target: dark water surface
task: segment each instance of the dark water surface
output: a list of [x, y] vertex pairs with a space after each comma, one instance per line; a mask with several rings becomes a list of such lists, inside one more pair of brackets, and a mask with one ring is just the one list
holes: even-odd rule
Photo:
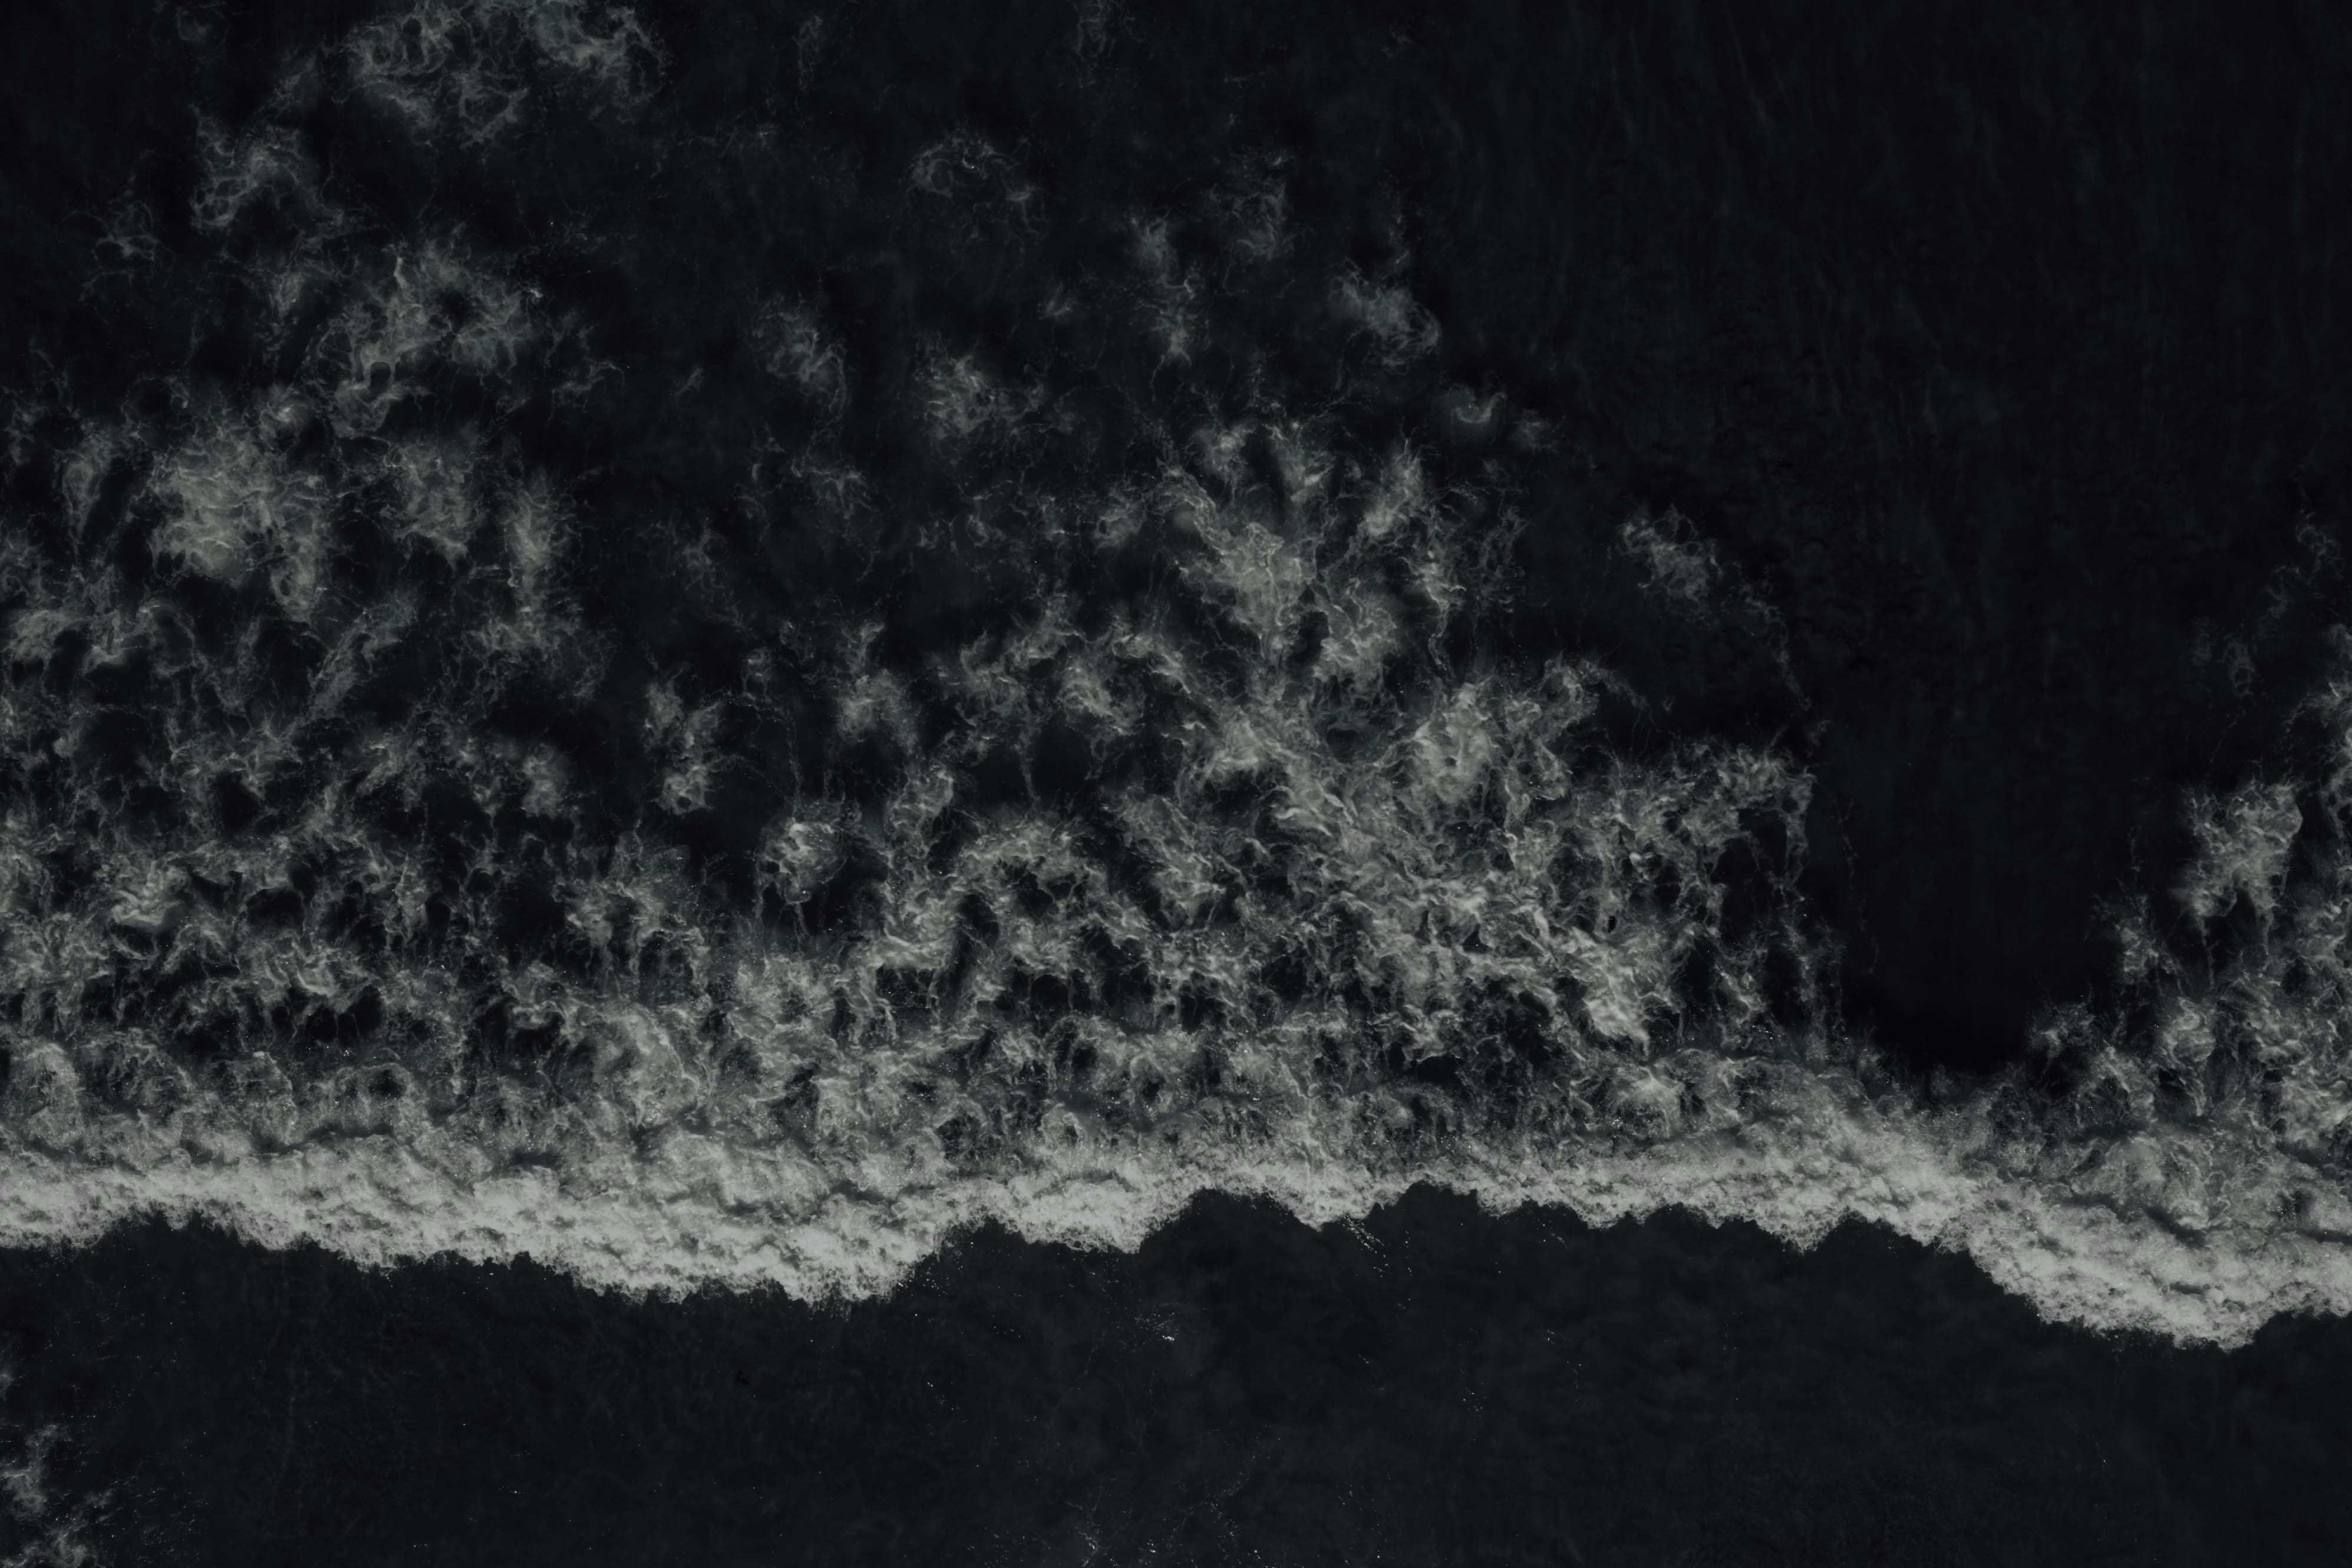
[[56, 1422], [71, 1436], [48, 1457], [48, 1486], [64, 1500], [99, 1490], [84, 1534], [106, 1563], [2333, 1563], [2352, 1545], [2352, 1502], [2339, 1464], [2352, 1429], [2352, 1330], [2281, 1319], [2243, 1352], [2177, 1351], [2048, 1328], [1965, 1262], [1852, 1226], [1802, 1254], [1753, 1230], [1668, 1218], [1600, 1232], [1538, 1212], [1496, 1219], [1458, 1200], [1419, 1192], [1351, 1233], [1227, 1200], [1206, 1200], [1129, 1257], [972, 1237], [891, 1298], [840, 1311], [725, 1294], [647, 1305], [588, 1292], [532, 1265], [362, 1271], [313, 1249], [264, 1253], [204, 1230], [129, 1229], [83, 1251], [5, 1258], [0, 1333], [23, 1371], [5, 1401], [17, 1431]]
[[0, 12], [0, 1538], [15, 1563], [2327, 1563], [2352, 1560], [2352, 12], [2314, 4], [1300, 4], [24, 0]]
[[[2012, 1059], [2034, 1009], [2097, 984], [2108, 966], [2092, 904], [2185, 856], [2174, 800], [2183, 784], [2228, 786], [2307, 685], [2325, 630], [2299, 530], [2340, 530], [2352, 450], [2343, 269], [2352, 124], [2340, 90], [2352, 36], [2326, 5], [1511, 5], [822, 6], [665, 2], [644, 6], [652, 106], [621, 125], [582, 110], [593, 89], [533, 78], [514, 134], [452, 160], [447, 99], [433, 157], [343, 97], [295, 118], [339, 197], [410, 236], [455, 220], [596, 320], [628, 384], [515, 431], [607, 514], [646, 528], [667, 505], [723, 509], [772, 398], [746, 382], [737, 308], [781, 283], [841, 313], [854, 373], [901, 376], [925, 331], [994, 340], [1017, 361], [1039, 358], [1020, 320], [1057, 284], [1118, 271], [1139, 215], [1199, 221], [1210, 193], [1278, 172], [1294, 239], [1286, 276], [1407, 257], [1414, 296], [1441, 330], [1421, 386], [1501, 392], [1566, 432], [1575, 460], [1531, 478], [1512, 632], [1524, 648], [1596, 651], [1666, 704], [1650, 722], [1799, 741], [1786, 692], [1751, 646], [1660, 625], [1593, 557], [1635, 506], [1678, 507], [1766, 586], [1822, 733], [1801, 746], [1820, 782], [1808, 886], [1847, 929], [1846, 1004], [1905, 1060], [1979, 1069]], [[139, 207], [168, 261], [188, 254], [199, 116], [252, 124], [291, 70], [378, 14], [371, 6], [41, 3], [11, 7], [5, 201], [11, 359], [66, 365], [92, 402], [187, 359], [234, 382], [274, 373], [188, 275], [142, 294], [94, 237]], [[1329, 385], [1312, 287], [1249, 287], [1227, 271], [1187, 378], [1232, 403], [1247, 385]], [[953, 135], [1012, 155], [1045, 219], [1025, 244], [956, 215], [988, 179], [929, 206], [898, 188], [916, 155]], [[903, 593], [899, 636], [950, 640], [987, 616], [944, 580], [911, 591], [883, 523], [878, 578], [805, 544], [765, 561], [858, 607]], [[656, 660], [710, 648], [644, 582], [598, 596]], [[1051, 350], [1120, 379], [1152, 373], [1091, 321]], [[862, 393], [841, 439], [853, 455], [909, 460]], [[551, 239], [566, 224], [635, 233], [576, 265]], [[1113, 396], [1088, 448], [1099, 469], [1129, 434]], [[1385, 414], [1426, 439], [1443, 434], [1411, 400]], [[413, 41], [464, 8], [420, 6]], [[700, 364], [709, 371], [682, 401], [657, 398]], [[880, 504], [920, 507], [915, 484]]]

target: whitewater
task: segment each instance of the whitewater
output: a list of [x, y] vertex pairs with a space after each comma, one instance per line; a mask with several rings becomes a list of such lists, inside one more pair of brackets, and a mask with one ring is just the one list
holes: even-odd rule
[[[1083, 389], [972, 340], [937, 340], [882, 382], [816, 291], [787, 282], [733, 305], [751, 373], [782, 413], [747, 440], [737, 516], [669, 521], [649, 544], [680, 612], [719, 627], [692, 657], [663, 655], [582, 598], [585, 556], [613, 547], [589, 471], [556, 466], [515, 433], [645, 373], [530, 280], [545, 250], [495, 243], [452, 218], [386, 225], [322, 172], [299, 127], [330, 99], [456, 167], [562, 120], [654, 113], [664, 89], [658, 43], [625, 11], [491, 0], [387, 15], [293, 68], [249, 125], [204, 127], [193, 243], [270, 378], [171, 372], [154, 395], [91, 407], [62, 382], [25, 383], [8, 413], [11, 471], [46, 476], [49, 503], [0, 525], [1, 1245], [77, 1245], [142, 1217], [211, 1223], [272, 1248], [314, 1243], [364, 1263], [531, 1257], [600, 1288], [667, 1294], [714, 1287], [849, 1300], [886, 1291], [961, 1230], [992, 1222], [1034, 1240], [1131, 1249], [1204, 1190], [1268, 1198], [1315, 1226], [1360, 1218], [1419, 1183], [1610, 1224], [1676, 1207], [1809, 1245], [1852, 1219], [1963, 1252], [2052, 1320], [2237, 1346], [2276, 1313], [2352, 1309], [2352, 660], [2339, 657], [2300, 716], [2338, 738], [2336, 768], [2182, 800], [2199, 852], [2167, 888], [2116, 892], [2117, 1009], [2053, 1004], [2024, 1066], [1981, 1082], [1916, 1082], [1838, 1017], [1838, 942], [1798, 891], [1813, 789], [1792, 746], [1625, 738], [1645, 699], [1601, 662], [1503, 653], [1478, 633], [1509, 595], [1515, 493], [1482, 451], [1547, 461], [1559, 436], [1501, 388], [1448, 392], [1461, 453], [1414, 444], [1367, 411], [1428, 361], [1439, 330], [1402, 269], [1313, 277], [1300, 298], [1350, 349], [1356, 383], [1220, 399], [1187, 383], [1223, 295], [1289, 287], [1280, 161], [1238, 172], [1202, 224], [1142, 212], [1117, 271], [1028, 306], [1046, 324], [1091, 312], [1146, 346], [1163, 372], [1118, 472], [1069, 477], [1041, 455], [1096, 418]], [[1685, 518], [1640, 513], [1615, 540], [1660, 619], [1779, 634], [1764, 599]], [[977, 132], [925, 148], [896, 175], [901, 200], [953, 208], [990, 244], [1035, 229], [1049, 195]], [[898, 553], [1011, 595], [928, 646], [819, 585], [815, 566]], [[940, 480], [911, 537], [845, 432], [886, 416]], [[92, 261], [118, 290], [161, 274], [149, 215], [126, 208]], [[2150, 898], [2235, 941], [2217, 966], [2161, 934]], [[740, 590], [744, 559], [781, 562], [772, 595]], [[589, 743], [621, 729], [627, 766]]]

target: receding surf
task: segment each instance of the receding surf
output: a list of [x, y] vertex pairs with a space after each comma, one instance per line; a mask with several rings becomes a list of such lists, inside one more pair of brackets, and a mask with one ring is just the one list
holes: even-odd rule
[[[209, 1220], [270, 1246], [314, 1242], [367, 1262], [529, 1256], [615, 1290], [774, 1287], [803, 1298], [882, 1292], [959, 1230], [992, 1220], [1027, 1238], [1130, 1248], [1203, 1190], [1269, 1197], [1312, 1224], [1360, 1217], [1418, 1182], [1609, 1222], [1677, 1207], [1809, 1244], [1851, 1218], [1958, 1249], [2053, 1319], [2237, 1344], [2275, 1312], [2352, 1308], [2344, 772], [2182, 801], [2200, 852], [2168, 896], [2192, 925], [2249, 925], [2225, 964], [2192, 963], [2120, 902], [2121, 1011], [2053, 1008], [2036, 1035], [2045, 1073], [1925, 1089], [1892, 1074], [1832, 1006], [1837, 943], [1797, 892], [1811, 785], [1791, 750], [1694, 736], [1634, 747], [1606, 720], [1644, 699], [1601, 663], [1498, 653], [1475, 629], [1508, 596], [1514, 492], [1478, 448], [1540, 461], [1555, 436], [1501, 391], [1433, 388], [1470, 458], [1416, 449], [1387, 415], [1439, 342], [1403, 272], [1291, 276], [1279, 159], [1242, 173], [1204, 216], [1139, 216], [1122, 267], [1028, 303], [1043, 321], [1084, 312], [1148, 346], [1159, 371], [1116, 472], [1063, 472], [1039, 456], [1095, 416], [1085, 369], [940, 339], [879, 384], [821, 298], [786, 287], [739, 301], [737, 328], [778, 422], [743, 461], [740, 512], [677, 525], [661, 566], [722, 632], [666, 664], [580, 597], [583, 551], [610, 548], [590, 483], [514, 435], [636, 372], [530, 281], [532, 264], [455, 225], [386, 225], [323, 178], [296, 127], [333, 91], [441, 159], [485, 159], [549, 114], [659, 113], [655, 40], [622, 13], [487, 3], [378, 21], [297, 70], [248, 127], [206, 127], [194, 233], [268, 380], [172, 375], [169, 397], [91, 408], [54, 384], [26, 394], [14, 462], [47, 465], [55, 505], [5, 533], [5, 805], [0, 1242], [77, 1242], [142, 1216]], [[1270, 378], [1241, 399], [1188, 381], [1216, 290], [1282, 289], [1346, 341], [1360, 382], [1311, 396]], [[864, 610], [793, 588], [790, 560], [867, 552], [995, 585], [971, 633], [916, 647]], [[1683, 519], [1641, 515], [1608, 544], [1667, 617], [1770, 616]], [[973, 135], [924, 149], [900, 183], [1007, 233], [1046, 223], [1053, 198], [1005, 152]], [[848, 430], [890, 421], [945, 485], [911, 525]], [[630, 737], [626, 789], [578, 738], [618, 721]], [[107, 255], [135, 279], [152, 261], [130, 214]], [[731, 591], [759, 552], [787, 562], [766, 600]], [[2352, 737], [2340, 674], [2311, 712]]]

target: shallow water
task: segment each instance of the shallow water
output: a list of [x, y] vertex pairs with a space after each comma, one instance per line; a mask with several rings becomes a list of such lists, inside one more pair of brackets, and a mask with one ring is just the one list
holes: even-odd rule
[[1207, 1199], [1131, 1252], [1079, 1253], [979, 1232], [884, 1299], [830, 1312], [767, 1295], [635, 1304], [533, 1265], [424, 1265], [370, 1274], [310, 1247], [263, 1252], [205, 1231], [137, 1228], [71, 1254], [11, 1254], [0, 1319], [21, 1372], [7, 1398], [16, 1434], [57, 1429], [41, 1474], [56, 1510], [107, 1562], [1171, 1563], [1584, 1562], [2160, 1563], [2335, 1561], [2352, 1531], [2335, 1462], [2346, 1439], [2345, 1325], [2281, 1319], [2241, 1352], [2185, 1351], [2046, 1326], [1963, 1260], [1852, 1226], [1801, 1253], [1739, 1223], [1717, 1230], [1676, 1216], [1598, 1231], [1541, 1210], [1499, 1218], [1424, 1190], [1355, 1228], [1309, 1229], [1268, 1207]]

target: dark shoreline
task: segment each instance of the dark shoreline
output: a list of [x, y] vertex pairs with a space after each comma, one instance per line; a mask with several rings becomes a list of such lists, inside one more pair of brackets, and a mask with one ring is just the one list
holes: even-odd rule
[[268, 1252], [204, 1228], [124, 1229], [84, 1249], [8, 1253], [0, 1275], [12, 1443], [52, 1424], [46, 1529], [75, 1514], [100, 1563], [2338, 1563], [2352, 1542], [2352, 1502], [2329, 1461], [2352, 1441], [2352, 1322], [2277, 1320], [2239, 1354], [2123, 1340], [2042, 1323], [1965, 1260], [1852, 1224], [1802, 1254], [1741, 1223], [1716, 1229], [1681, 1214], [1597, 1232], [1558, 1212], [1486, 1216], [1470, 1201], [1418, 1189], [1360, 1229], [1313, 1230], [1265, 1207], [1205, 1198], [1134, 1254], [1086, 1254], [986, 1231], [966, 1238], [889, 1299], [843, 1308], [711, 1293], [665, 1305], [596, 1294], [532, 1264], [362, 1270], [313, 1248]]

